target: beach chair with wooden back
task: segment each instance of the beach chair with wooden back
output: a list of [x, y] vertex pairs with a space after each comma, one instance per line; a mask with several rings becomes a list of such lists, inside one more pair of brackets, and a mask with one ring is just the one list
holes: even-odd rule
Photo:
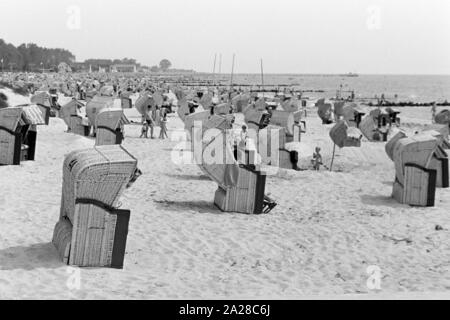
[[36, 141], [37, 135], [36, 125], [43, 125], [45, 122], [40, 109], [34, 105], [21, 107], [13, 107], [0, 109], [0, 165], [20, 165], [21, 161], [34, 160], [35, 158]]
[[359, 125], [359, 128], [364, 136], [370, 141], [386, 141], [388, 132], [387, 130], [383, 130], [379, 128], [377, 124], [377, 120], [370, 114], [364, 117]]
[[90, 130], [89, 121], [85, 113], [81, 111], [84, 106], [84, 104], [74, 98], [73, 100], [62, 106], [60, 111], [60, 115], [64, 120], [68, 127], [68, 132], [69, 132], [83, 136], [89, 136]]
[[258, 131], [257, 141], [258, 139], [257, 147], [258, 153], [261, 157], [262, 163], [273, 166], [286, 169], [298, 169], [298, 163], [299, 159], [298, 152], [294, 150], [290, 150], [286, 149], [287, 136], [286, 132], [286, 128], [278, 126], [270, 125]]
[[96, 146], [104, 145], [108, 145], [121, 144], [124, 138], [124, 125], [130, 124], [130, 122], [125, 115], [122, 109], [102, 109], [98, 114], [96, 118], [96, 126], [97, 130], [96, 139]]
[[432, 160], [436, 155], [439, 145], [439, 139], [428, 133], [417, 134], [407, 138], [403, 133], [399, 133], [393, 137], [392, 142], [386, 145], [386, 153], [394, 160], [396, 175], [392, 195], [398, 202], [415, 206], [434, 206], [435, 202], [435, 195], [437, 180], [437, 171], [436, 162]]
[[38, 105], [38, 106], [41, 110], [46, 125], [50, 124], [49, 123], [49, 119], [52, 113], [52, 106], [51, 97], [47, 92], [41, 91], [37, 91], [30, 99], [31, 103], [34, 104]]
[[244, 111], [244, 120], [247, 124], [248, 128], [253, 130], [258, 131], [268, 126], [270, 122], [270, 115], [266, 110], [262, 111], [256, 109], [252, 106], [250, 104]]
[[130, 109], [132, 108], [132, 104], [131, 93], [132, 92], [126, 91], [121, 94], [121, 105], [122, 109]]
[[[241, 164], [234, 159], [234, 154], [226, 138], [225, 130], [231, 129], [232, 123], [229, 117], [214, 115], [207, 120], [204, 126], [204, 132], [209, 129], [214, 128], [218, 129], [216, 136], [212, 137], [210, 141], [203, 141], [202, 159], [196, 159], [202, 170], [214, 181], [218, 184], [218, 188], [215, 193], [214, 204], [221, 210], [227, 212], [235, 212], [251, 214], [259, 214], [271, 211], [276, 204], [264, 195], [266, 179], [265, 173], [261, 172], [255, 165]], [[207, 159], [214, 159], [212, 162]], [[222, 155], [218, 158], [218, 154]]]
[[339, 148], [350, 147], [361, 147], [361, 142], [362, 136], [359, 130], [353, 127], [348, 127], [346, 120], [338, 120], [337, 122], [330, 131], [329, 135], [332, 140]]
[[448, 141], [448, 128], [446, 131], [445, 129], [441, 131], [428, 129], [422, 132], [428, 134], [434, 137], [438, 140], [438, 146], [432, 157], [431, 162], [429, 166], [436, 169], [436, 187], [441, 188], [450, 188], [449, 173], [449, 159], [447, 151], [445, 151], [449, 149], [450, 145]]
[[74, 151], [66, 156], [63, 167], [63, 178], [61, 207], [59, 220], [55, 226], [52, 241], [65, 264], [83, 267], [103, 267], [122, 268], [123, 266], [130, 214], [130, 210], [118, 209], [120, 197], [137, 170], [137, 160], [120, 145], [102, 146], [89, 149]]
[[144, 92], [138, 98], [135, 103], [135, 107], [141, 115], [146, 116], [148, 115], [151, 109], [155, 104], [153, 99], [148, 93]]
[[114, 99], [112, 98], [113, 97], [96, 95], [86, 104], [86, 111], [87, 117], [89, 121], [89, 125], [93, 128], [93, 132], [95, 136], [96, 134], [96, 118], [102, 109], [109, 108], [113, 108], [114, 104]]
[[294, 113], [289, 111], [273, 110], [270, 117], [270, 125], [281, 127], [285, 129], [286, 138], [286, 142], [290, 142], [294, 141], [298, 142], [301, 141], [301, 133], [304, 131], [299, 124], [295, 122], [295, 117]]
[[321, 99], [316, 102], [316, 106], [318, 109], [318, 115], [321, 119], [323, 124], [330, 124], [333, 122], [332, 117], [332, 105], [324, 102], [324, 99]]
[[362, 109], [358, 107], [358, 105], [354, 103], [349, 103], [351, 104], [345, 104], [342, 108], [342, 119], [346, 121], [348, 126], [350, 127], [354, 127], [359, 128], [360, 124], [365, 113]]
[[446, 109], [445, 109], [436, 114], [436, 115], [434, 119], [435, 123], [440, 124], [444, 124], [450, 127], [450, 110]]

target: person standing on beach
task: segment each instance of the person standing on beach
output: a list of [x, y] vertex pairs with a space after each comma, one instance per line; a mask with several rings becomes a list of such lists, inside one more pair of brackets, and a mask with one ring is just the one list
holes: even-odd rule
[[159, 138], [162, 139], [168, 138], [166, 123], [167, 125], [167, 115], [168, 114], [164, 113], [162, 119], [160, 119], [160, 127], [161, 129]]
[[435, 122], [436, 110], [436, 106], [434, 102], [431, 108], [431, 110], [432, 120], [431, 118], [433, 125]]

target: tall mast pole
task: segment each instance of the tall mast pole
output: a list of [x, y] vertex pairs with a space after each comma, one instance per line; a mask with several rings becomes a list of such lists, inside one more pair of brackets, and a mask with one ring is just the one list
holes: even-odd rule
[[216, 67], [217, 53], [216, 53], [214, 57], [214, 61], [213, 74], [213, 83], [215, 86], [215, 75]]
[[234, 68], [235, 64], [235, 54], [233, 54], [232, 65], [231, 75], [230, 84], [230, 91], [233, 84]]
[[263, 62], [262, 57], [260, 61], [261, 71], [261, 77], [262, 87], [263, 99], [265, 95], [264, 92], [265, 89], [264, 84], [264, 75], [263, 66]]

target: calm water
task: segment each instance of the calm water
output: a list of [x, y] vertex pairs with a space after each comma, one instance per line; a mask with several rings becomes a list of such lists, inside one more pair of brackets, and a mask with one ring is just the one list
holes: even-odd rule
[[[305, 95], [311, 97], [325, 97], [330, 98], [335, 96], [338, 89], [342, 86], [343, 90], [354, 90], [356, 97], [363, 98], [373, 98], [382, 94], [389, 100], [395, 100], [395, 95], [397, 95], [399, 101], [428, 102], [436, 101], [437, 102], [450, 101], [450, 76], [443, 75], [361, 75], [358, 77], [346, 77], [334, 75], [279, 75], [269, 74], [264, 77], [265, 84], [299, 84], [302, 90], [322, 90], [326, 92], [322, 93], [306, 93]], [[256, 74], [238, 74], [234, 76], [233, 83], [246, 84], [261, 84], [261, 76]], [[229, 75], [222, 75], [221, 79], [229, 79]]]

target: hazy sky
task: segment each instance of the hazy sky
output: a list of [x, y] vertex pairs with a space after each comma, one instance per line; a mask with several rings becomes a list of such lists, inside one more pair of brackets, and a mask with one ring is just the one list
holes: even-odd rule
[[216, 0], [6, 0], [0, 0], [0, 38], [15, 45], [31, 42], [48, 47], [59, 47], [68, 49], [76, 55], [78, 61], [90, 58], [134, 58], [146, 65], [155, 65], [163, 58], [169, 58], [174, 67], [194, 69], [200, 71], [212, 72], [215, 53], [222, 54], [222, 73], [231, 72], [232, 53], [236, 54], [235, 73], [256, 73], [260, 71], [260, 58], [264, 60], [264, 71], [268, 73], [345, 73], [450, 74], [450, 1], [446, 0]]

